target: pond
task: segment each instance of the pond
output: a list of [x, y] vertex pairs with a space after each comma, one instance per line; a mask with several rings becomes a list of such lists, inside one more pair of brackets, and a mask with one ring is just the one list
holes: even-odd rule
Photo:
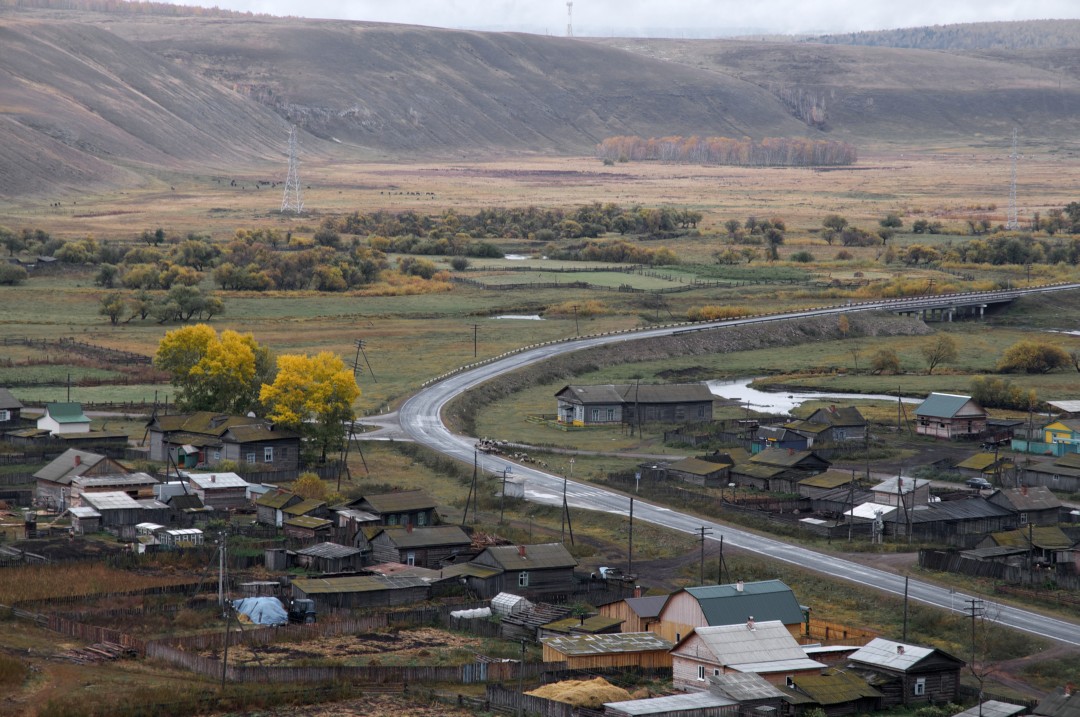
[[[738, 401], [744, 406], [749, 402], [749, 408], [759, 412], [770, 413], [788, 413], [793, 409], [805, 402], [815, 400], [884, 400], [895, 401], [897, 397], [884, 394], [870, 394], [804, 391], [798, 392], [789, 391], [771, 392], [763, 391], [750, 387], [755, 378], [741, 378], [732, 380], [715, 380], [706, 382], [713, 394], [724, 398]], [[921, 398], [901, 398], [904, 403], [913, 404], [921, 403]]]

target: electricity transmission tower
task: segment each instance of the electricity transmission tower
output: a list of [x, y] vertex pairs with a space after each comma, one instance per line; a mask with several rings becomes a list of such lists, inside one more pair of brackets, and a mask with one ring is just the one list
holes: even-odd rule
[[1013, 230], [1019, 229], [1017, 202], [1017, 174], [1018, 150], [1018, 135], [1017, 130], [1014, 126], [1012, 137], [1012, 151], [1010, 155], [1011, 163], [1011, 177], [1009, 198], [1008, 215], [1006, 229]]
[[572, 0], [566, 2], [568, 15], [568, 19], [566, 31], [566, 36], [573, 38], [572, 17], [572, 10], [573, 4]]
[[291, 125], [289, 137], [289, 160], [287, 177], [285, 181], [285, 185], [281, 209], [281, 213], [289, 213], [302, 214], [303, 204], [298, 168], [296, 127]]

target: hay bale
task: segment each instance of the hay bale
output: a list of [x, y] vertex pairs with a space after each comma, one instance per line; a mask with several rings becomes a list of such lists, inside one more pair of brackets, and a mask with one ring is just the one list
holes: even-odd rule
[[630, 695], [627, 690], [613, 685], [602, 678], [598, 677], [591, 680], [571, 680], [545, 685], [526, 694], [570, 704], [575, 707], [583, 707], [593, 709], [600, 709], [604, 703], [630, 700]]

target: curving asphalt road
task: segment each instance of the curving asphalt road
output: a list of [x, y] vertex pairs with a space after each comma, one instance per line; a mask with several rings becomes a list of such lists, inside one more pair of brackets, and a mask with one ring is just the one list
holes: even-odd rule
[[[467, 463], [474, 459], [475, 438], [452, 434], [441, 421], [441, 410], [452, 398], [499, 375], [568, 352], [601, 345], [731, 326], [876, 309], [918, 309], [947, 305], [951, 300], [966, 303], [1015, 297], [1028, 294], [1080, 289], [1080, 282], [1027, 289], [883, 301], [875, 301], [702, 324], [672, 326], [584, 338], [531, 347], [471, 366], [430, 383], [404, 403], [397, 414], [402, 430], [411, 439]], [[689, 533], [697, 533], [702, 526], [711, 530], [710, 540], [724, 538], [725, 544], [895, 595], [903, 595], [904, 577], [641, 501], [635, 501], [635, 519]], [[1080, 648], [1080, 624], [985, 600], [982, 606], [998, 623]], [[486, 458], [490, 470], [501, 471], [504, 465], [512, 465], [514, 475], [526, 477], [526, 499], [545, 504], [561, 505], [565, 478], [495, 458]], [[584, 483], [565, 481], [567, 500], [573, 506], [628, 516], [630, 498]], [[908, 591], [910, 599], [963, 614], [970, 600], [980, 598], [910, 579]]]

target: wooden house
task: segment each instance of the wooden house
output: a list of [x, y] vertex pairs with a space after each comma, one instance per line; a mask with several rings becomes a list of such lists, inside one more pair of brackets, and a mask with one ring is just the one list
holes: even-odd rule
[[930, 480], [901, 476], [897, 476], [886, 480], [871, 487], [873, 495], [872, 501], [877, 504], [911, 509], [917, 506], [924, 506], [930, 504]]
[[75, 449], [69, 449], [33, 474], [36, 482], [36, 503], [54, 509], [62, 510], [70, 505], [71, 481], [78, 476], [110, 475], [127, 473], [128, 469], [117, 461], [102, 455]]
[[1061, 418], [1043, 426], [1041, 430], [1043, 443], [1048, 444], [1055, 455], [1059, 456], [1080, 451], [1080, 418]]
[[667, 476], [692, 485], [707, 487], [715, 487], [725, 485], [730, 481], [730, 471], [734, 462], [716, 462], [707, 459], [688, 457], [667, 465]]
[[622, 621], [622, 631], [632, 633], [653, 631], [659, 620], [660, 613], [668, 599], [667, 595], [627, 598], [598, 606], [599, 614], [609, 617], [618, 619]]
[[333, 522], [328, 519], [309, 516], [297, 516], [297, 517], [285, 520], [282, 525], [284, 534], [286, 538], [304, 542], [325, 542], [329, 540], [332, 534]]
[[199, 497], [204, 506], [221, 511], [247, 507], [249, 502], [246, 496], [249, 483], [236, 473], [224, 472], [222, 473], [187, 473], [185, 477], [188, 483], [188, 491]]
[[44, 414], [37, 420], [37, 430], [42, 431], [48, 431], [51, 436], [90, 433], [90, 420], [84, 413], [80, 403], [47, 403], [44, 410]]
[[1023, 528], [1007, 531], [997, 532], [984, 536], [976, 547], [983, 548], [1016, 548], [1028, 550], [1029, 561], [1052, 565], [1060, 552], [1071, 549], [1075, 543], [1059, 526], [1040, 526], [1029, 524]]
[[295, 565], [312, 571], [322, 573], [334, 573], [357, 570], [363, 566], [364, 554], [360, 549], [328, 542], [323, 542], [295, 551]]
[[742, 624], [699, 627], [679, 641], [671, 651], [674, 687], [686, 690], [704, 690], [708, 688], [707, 677], [732, 672], [757, 674], [774, 684], [784, 684], [788, 678], [817, 674], [826, 665], [808, 658], [795, 638], [784, 624], [778, 620], [759, 622], [751, 619]]
[[255, 501], [256, 513], [256, 521], [261, 524], [277, 527], [282, 527], [285, 517], [283, 510], [292, 505], [299, 503], [303, 500], [300, 496], [285, 490], [279, 490], [266, 493]]
[[556, 393], [558, 422], [578, 426], [619, 424], [708, 422], [712, 420], [713, 394], [705, 383], [688, 384], [615, 384], [587, 386], [568, 385]]
[[848, 489], [853, 482], [857, 482], [857, 478], [852, 471], [830, 469], [821, 473], [801, 479], [795, 487], [800, 496], [813, 499], [822, 497], [838, 489]]
[[975, 437], [984, 432], [987, 425], [987, 412], [969, 396], [938, 393], [931, 393], [915, 410], [917, 434], [950, 440]]
[[999, 476], [1003, 474], [1010, 474], [1015, 468], [1013, 461], [1004, 454], [999, 455], [993, 452], [979, 452], [968, 457], [954, 466], [959, 475], [966, 478], [981, 477], [993, 484], [1000, 484]]
[[1040, 717], [1076, 717], [1080, 712], [1080, 692], [1076, 691], [1073, 685], [1069, 684], [1054, 691], [1051, 695], [1044, 697], [1031, 712]]
[[301, 516], [306, 516], [318, 518], [330, 518], [330, 512], [325, 501], [321, 501], [314, 499], [304, 499], [298, 502], [292, 503], [281, 509], [283, 517], [282, 521]]
[[541, 638], [544, 662], [566, 662], [566, 669], [602, 669], [634, 666], [649, 669], [670, 668], [672, 643], [648, 632], [640, 633], [581, 634], [552, 636]]
[[905, 705], [924, 702], [934, 704], [957, 702], [959, 697], [960, 671], [967, 663], [941, 650], [876, 638], [851, 655], [847, 668], [859, 675], [882, 694], [879, 709], [886, 709], [895, 705]]
[[753, 456], [748, 461], [738, 464], [731, 469], [731, 480], [739, 485], [755, 487], [761, 491], [796, 493], [798, 483], [807, 477], [826, 471], [831, 463], [812, 451], [798, 451], [790, 449], [768, 448]]
[[756, 454], [769, 449], [776, 449], [800, 451], [804, 451], [808, 449], [811, 442], [805, 435], [782, 425], [761, 425], [756, 428], [752, 442], [753, 452]]
[[296, 432], [279, 428], [266, 419], [202, 411], [190, 414], [154, 416], [147, 426], [150, 441], [149, 456], [152, 461], [172, 461], [180, 468], [212, 467], [223, 461], [255, 465], [266, 471], [295, 472], [299, 466], [300, 448], [300, 436]]
[[980, 497], [973, 497], [965, 499], [932, 503], [919, 509], [906, 511], [898, 527], [893, 520], [888, 526], [888, 533], [906, 535], [909, 528], [913, 539], [933, 543], [938, 543], [963, 548], [970, 548], [982, 541], [988, 532], [1005, 530], [1015, 524], [1016, 516], [1007, 510]]
[[708, 688], [711, 693], [736, 701], [740, 707], [740, 715], [756, 714], [762, 717], [773, 714], [778, 714], [787, 702], [786, 695], [775, 685], [757, 674], [733, 672], [707, 676]]
[[458, 525], [449, 525], [417, 527], [408, 524], [402, 527], [388, 527], [381, 530], [370, 539], [373, 560], [378, 563], [389, 562], [402, 563], [406, 565], [437, 569], [445, 561], [468, 549], [471, 544], [471, 540]]
[[145, 515], [143, 506], [124, 492], [95, 492], [83, 494], [81, 500], [83, 506], [91, 508], [100, 514], [100, 526], [106, 528], [119, 528], [127, 526], [134, 526], [150, 517]]
[[1080, 454], [1072, 453], [1067, 453], [1059, 457], [1047, 460], [1036, 459], [1023, 462], [1021, 466], [1023, 484], [1030, 486], [1040, 486], [1066, 493], [1080, 492]]
[[634, 700], [604, 703], [604, 717], [736, 717], [741, 714], [739, 703], [711, 692], [695, 692]]
[[376, 516], [378, 525], [388, 526], [409, 525], [416, 527], [433, 526], [437, 521], [435, 501], [422, 490], [412, 490], [364, 496], [347, 504], [346, 508], [352, 508]]
[[1016, 524], [1021, 526], [1029, 524], [1040, 525], [1058, 525], [1063, 503], [1050, 489], [1040, 486], [1022, 486], [1018, 488], [1002, 488], [994, 491], [986, 500], [1006, 509], [1016, 516]]
[[800, 715], [814, 708], [819, 708], [829, 717], [840, 717], [844, 715], [871, 713], [877, 711], [877, 706], [884, 695], [859, 676], [841, 669], [829, 668], [818, 674], [805, 674], [793, 677], [777, 687], [788, 694], [795, 715]]
[[[471, 562], [461, 562], [440, 569], [441, 580], [447, 589], [454, 583], [463, 587], [467, 593], [479, 599], [493, 599], [500, 595], [502, 569], [485, 565], [481, 565]], [[519, 596], [512, 596], [524, 601], [525, 599]]]
[[419, 577], [370, 575], [330, 578], [294, 578], [291, 583], [293, 599], [312, 599], [319, 613], [332, 609], [348, 609], [386, 607], [417, 603], [426, 600], [430, 590], [427, 582]]
[[856, 407], [842, 407], [831, 406], [817, 410], [805, 419], [806, 423], [826, 427], [823, 431], [816, 431], [816, 442], [838, 444], [852, 442], [862, 442], [866, 440], [867, 422]]
[[22, 403], [12, 395], [8, 389], [0, 387], [0, 435], [3, 435], [5, 431], [20, 428], [22, 424], [21, 412], [24, 407]]
[[522, 595], [530, 599], [541, 599], [553, 601], [568, 598], [575, 586], [573, 570], [578, 564], [561, 543], [511, 546], [493, 546], [485, 549], [470, 562], [503, 571], [494, 579], [499, 591]]
[[806, 614], [789, 587], [780, 580], [764, 581], [684, 588], [670, 595], [658, 615], [658, 621], [654, 629], [664, 639], [677, 643], [699, 627], [739, 624], [744, 625], [749, 617], [762, 621], [779, 621], [794, 635], [800, 634]]
[[622, 623], [620, 619], [597, 614], [590, 616], [583, 615], [563, 617], [540, 625], [537, 632], [538, 638], [555, 637], [566, 635], [586, 635], [615, 634], [621, 632], [620, 628]]
[[101, 514], [95, 509], [88, 506], [78, 506], [67, 509], [71, 519], [71, 530], [73, 535], [83, 535], [98, 532], [101, 527]]

